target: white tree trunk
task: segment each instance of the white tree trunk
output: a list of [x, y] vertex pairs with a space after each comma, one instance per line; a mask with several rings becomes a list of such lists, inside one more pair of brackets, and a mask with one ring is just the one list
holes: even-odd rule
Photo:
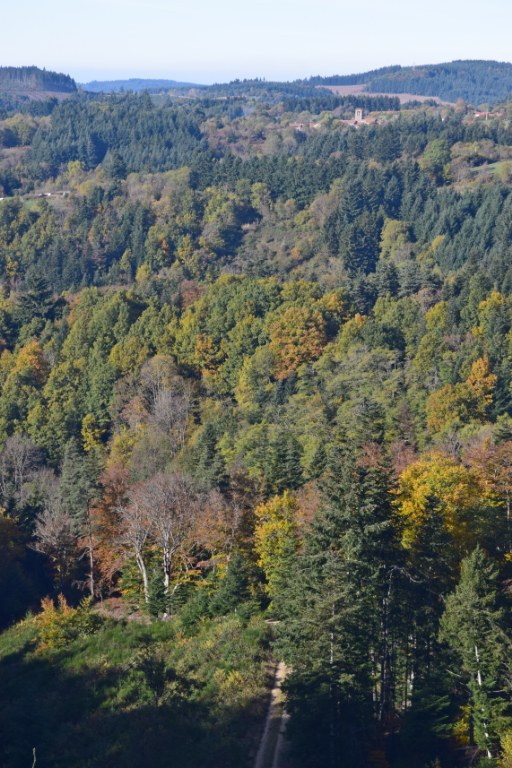
[[142, 577], [145, 602], [148, 603], [149, 601], [149, 584], [148, 580], [147, 571], [144, 561], [141, 554], [136, 554], [136, 562]]
[[[479, 656], [478, 648], [476, 643], [474, 649], [475, 651], [475, 655], [478, 667], [477, 668], [477, 681], [480, 688], [482, 688], [482, 679], [481, 672], [479, 666], [480, 661]], [[483, 720], [484, 726], [484, 734], [487, 740], [489, 739], [488, 726], [487, 721], [485, 717], [485, 712]], [[492, 756], [488, 746], [487, 746], [486, 750], [487, 756], [491, 760]]]

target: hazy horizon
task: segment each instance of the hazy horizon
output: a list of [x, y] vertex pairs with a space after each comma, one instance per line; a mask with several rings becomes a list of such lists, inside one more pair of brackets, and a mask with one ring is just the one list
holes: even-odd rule
[[[358, 5], [330, 0], [261, 0], [256, 7], [245, 7], [234, 0], [219, 0], [215, 5], [202, 0], [191, 0], [185, 5], [176, 0], [89, 0], [86, 13], [63, 0], [48, 0], [44, 4], [31, 0], [21, 0], [4, 8], [0, 50], [2, 65], [35, 65], [70, 74], [78, 81], [142, 78], [161, 78], [206, 84], [261, 76], [269, 80], [292, 80], [314, 75], [348, 74], [394, 64], [408, 65], [441, 63], [458, 59], [492, 59], [507, 62], [511, 57], [508, 31], [512, 20], [512, 9], [500, 0], [488, 0], [485, 11], [477, 0], [432, 0], [428, 6], [413, 8], [408, 0], [390, 0], [385, 4], [372, 0], [360, 0]], [[488, 20], [492, 20], [492, 36], [483, 34]]]
[[[89, 69], [91, 75], [87, 76], [88, 70], [83, 70], [86, 74], [81, 77], [70, 72], [63, 72], [72, 76], [78, 84], [91, 82], [135, 80], [139, 79], [150, 80], [173, 80], [177, 82], [185, 82], [198, 85], [209, 85], [219, 82], [230, 82], [237, 79], [250, 79], [261, 78], [268, 81], [293, 81], [319, 75], [325, 77], [336, 75], [341, 76], [355, 74], [385, 67], [398, 65], [403, 67], [432, 65], [448, 63], [456, 59], [448, 59], [441, 61], [417, 61], [410, 63], [391, 61], [380, 64], [373, 64], [343, 71], [310, 71], [292, 76], [280, 77], [265, 76], [256, 72], [251, 74], [227, 74], [225, 78], [207, 79], [195, 79], [174, 76], [173, 73], [152, 72], [148, 73], [140, 72], [118, 72], [114, 71], [110, 73], [101, 71], [95, 73]], [[506, 63], [512, 63], [512, 60], [502, 60]]]

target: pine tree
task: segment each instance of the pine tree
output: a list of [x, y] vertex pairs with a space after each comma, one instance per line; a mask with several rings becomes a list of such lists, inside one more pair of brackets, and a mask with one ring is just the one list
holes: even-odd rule
[[95, 580], [96, 571], [94, 559], [94, 549], [92, 525], [90, 510], [90, 503], [96, 491], [99, 468], [97, 464], [97, 457], [91, 454], [85, 455], [80, 453], [76, 441], [70, 440], [67, 444], [65, 449], [59, 486], [59, 495], [62, 501], [62, 506], [67, 512], [71, 520], [71, 530], [79, 543], [82, 551], [86, 556], [88, 567], [85, 582], [92, 597], [94, 597], [96, 589]]
[[453, 651], [457, 673], [467, 687], [471, 712], [471, 722], [475, 743], [491, 757], [491, 750], [496, 741], [497, 719], [500, 708], [500, 700], [496, 692], [502, 688], [500, 682], [505, 656], [505, 634], [502, 628], [503, 614], [497, 603], [497, 569], [481, 548], [477, 547], [462, 563], [460, 580], [455, 590], [446, 600], [446, 607], [442, 618], [440, 636]]
[[213, 596], [210, 603], [210, 610], [215, 615], [224, 615], [237, 609], [241, 604], [250, 599], [250, 592], [249, 587], [250, 581], [249, 568], [247, 563], [240, 553], [235, 553], [231, 559], [228, 570], [217, 591]]
[[96, 482], [97, 470], [91, 458], [81, 453], [75, 440], [70, 440], [66, 445], [64, 453], [59, 490], [63, 503], [72, 519], [76, 535], [80, 534], [84, 529], [86, 522], [87, 507], [94, 494]]
[[[385, 465], [368, 466], [356, 461], [344, 446], [336, 446], [331, 457], [324, 490], [325, 504], [306, 538], [304, 554], [291, 569], [286, 589], [280, 604], [283, 616], [279, 643], [285, 658], [292, 668], [288, 683], [288, 695], [292, 717], [291, 732], [305, 765], [362, 765], [370, 731], [380, 710], [389, 706], [392, 687], [390, 657], [391, 628], [394, 597], [390, 584], [397, 553], [390, 517], [389, 483]], [[376, 706], [376, 676], [378, 685]]]
[[302, 484], [302, 470], [301, 463], [302, 447], [296, 438], [289, 432], [285, 432], [275, 436], [272, 440], [270, 446], [270, 465], [268, 469], [268, 478], [271, 485], [275, 492], [280, 493], [287, 489], [296, 489]]
[[43, 320], [51, 316], [54, 305], [53, 297], [53, 293], [46, 278], [32, 270], [27, 277], [25, 291], [20, 296], [18, 304], [18, 319], [21, 324], [27, 323], [36, 318]]

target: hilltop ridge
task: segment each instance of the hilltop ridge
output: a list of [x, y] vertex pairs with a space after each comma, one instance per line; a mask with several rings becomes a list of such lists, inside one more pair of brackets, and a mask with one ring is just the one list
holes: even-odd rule
[[421, 96], [434, 97], [453, 102], [460, 98], [477, 105], [484, 103], [496, 103], [509, 98], [512, 93], [512, 63], [488, 60], [458, 60], [451, 62], [438, 64], [403, 67], [399, 65], [385, 67], [367, 72], [348, 75], [334, 75], [327, 77], [316, 76], [302, 81], [310, 85], [333, 86], [363, 86], [367, 93], [409, 93]]
[[96, 80], [82, 84], [83, 90], [94, 93], [130, 91], [136, 92], [147, 91], [157, 91], [175, 88], [185, 88], [200, 87], [196, 84], [167, 79], [128, 78], [130, 79], [110, 80], [100, 81]]
[[[458, 60], [445, 63], [408, 66], [394, 65], [364, 72], [345, 75], [318, 76], [278, 83], [281, 87], [285, 86], [290, 92], [299, 89], [323, 87], [345, 95], [352, 93], [410, 95], [450, 102], [462, 99], [474, 105], [493, 104], [506, 100], [512, 93], [512, 63], [487, 60]], [[278, 85], [264, 79], [236, 80], [230, 83], [218, 83], [210, 86], [165, 79], [130, 78], [122, 80], [96, 80], [82, 85], [83, 89], [93, 93], [128, 91], [157, 91], [199, 87], [206, 92], [222, 90], [230, 95], [251, 88], [259, 90]]]
[[68, 75], [51, 71], [34, 66], [8, 67], [0, 67], [0, 93], [15, 96], [33, 97], [40, 93], [49, 94], [73, 94], [77, 92], [77, 86], [74, 80]]

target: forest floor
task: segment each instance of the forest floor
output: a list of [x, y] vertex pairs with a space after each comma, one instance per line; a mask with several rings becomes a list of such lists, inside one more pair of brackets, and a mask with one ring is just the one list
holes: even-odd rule
[[274, 680], [264, 729], [255, 763], [253, 768], [292, 768], [289, 755], [288, 744], [286, 737], [286, 728], [288, 717], [285, 708], [282, 684], [286, 676], [287, 670], [285, 663], [281, 661], [276, 668]]

